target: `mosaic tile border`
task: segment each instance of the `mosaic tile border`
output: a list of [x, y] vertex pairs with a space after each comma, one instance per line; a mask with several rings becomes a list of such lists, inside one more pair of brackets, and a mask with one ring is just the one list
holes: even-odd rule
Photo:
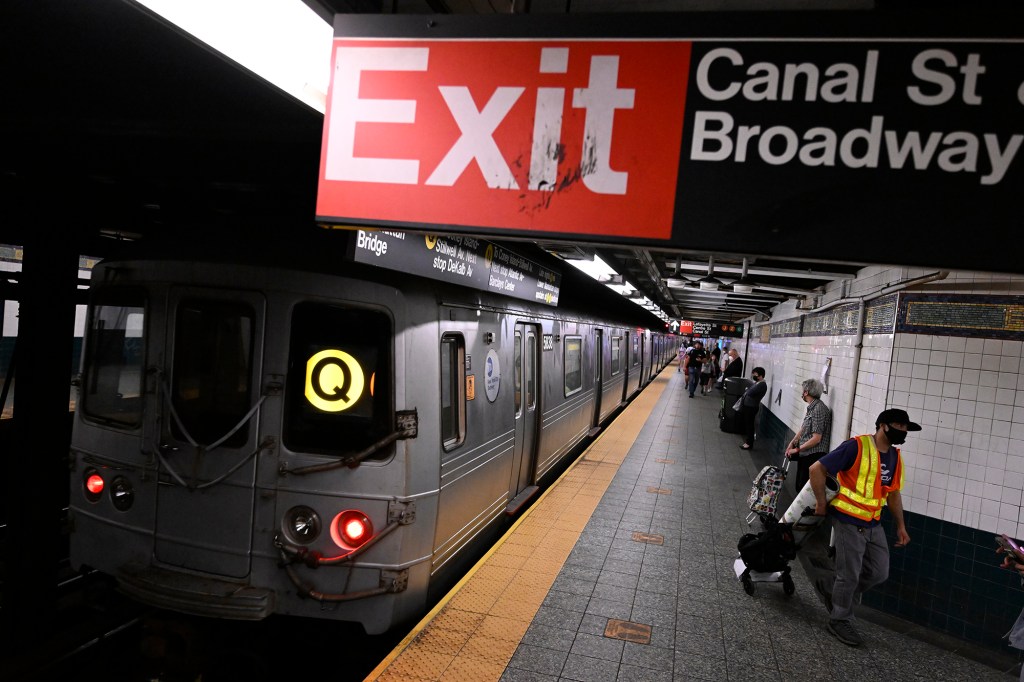
[[[857, 333], [857, 319], [859, 304], [849, 303], [821, 312], [808, 314], [770, 324], [770, 337], [790, 337], [853, 335]], [[870, 334], [893, 333], [898, 301], [898, 294], [893, 293], [868, 302], [865, 309], [864, 332]]]
[[900, 300], [896, 323], [896, 332], [1011, 340], [1024, 340], [1024, 296], [933, 294], [904, 294]]

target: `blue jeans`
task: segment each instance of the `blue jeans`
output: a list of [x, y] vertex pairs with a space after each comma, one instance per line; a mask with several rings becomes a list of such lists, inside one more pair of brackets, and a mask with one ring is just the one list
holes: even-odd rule
[[695, 367], [689, 367], [687, 370], [688, 374], [687, 389], [690, 396], [693, 397], [696, 388], [699, 382], [699, 368]]

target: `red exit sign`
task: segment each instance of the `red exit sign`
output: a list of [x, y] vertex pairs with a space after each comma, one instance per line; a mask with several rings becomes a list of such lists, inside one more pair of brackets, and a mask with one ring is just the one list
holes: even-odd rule
[[429, 224], [591, 235], [627, 235], [642, 239], [670, 239], [675, 208], [691, 46], [689, 41], [447, 39], [435, 40], [338, 38], [334, 41], [332, 78], [325, 119], [317, 208], [318, 220], [416, 225]]

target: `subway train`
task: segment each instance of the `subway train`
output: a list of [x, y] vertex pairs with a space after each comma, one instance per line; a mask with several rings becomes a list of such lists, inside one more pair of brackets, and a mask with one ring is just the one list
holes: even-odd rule
[[[256, 620], [275, 614], [355, 622], [374, 635], [417, 617], [567, 463], [570, 456], [673, 358], [676, 344], [660, 320], [539, 249], [529, 257], [563, 269], [557, 307], [355, 262], [350, 255], [355, 236], [326, 232], [304, 247], [194, 248], [175, 256], [173, 247], [144, 248], [104, 260], [93, 272], [70, 457], [70, 554], [73, 567], [90, 567], [114, 577], [120, 590], [146, 605], [209, 617]], [[394, 234], [436, 249], [436, 237]]]

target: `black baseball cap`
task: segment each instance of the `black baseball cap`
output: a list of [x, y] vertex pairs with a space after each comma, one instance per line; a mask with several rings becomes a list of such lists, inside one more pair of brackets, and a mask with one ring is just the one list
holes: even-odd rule
[[907, 424], [907, 431], [921, 431], [923, 427], [911, 421], [907, 412], [901, 409], [891, 408], [883, 411], [878, 415], [875, 424], [876, 428], [881, 424], [903, 423]]

